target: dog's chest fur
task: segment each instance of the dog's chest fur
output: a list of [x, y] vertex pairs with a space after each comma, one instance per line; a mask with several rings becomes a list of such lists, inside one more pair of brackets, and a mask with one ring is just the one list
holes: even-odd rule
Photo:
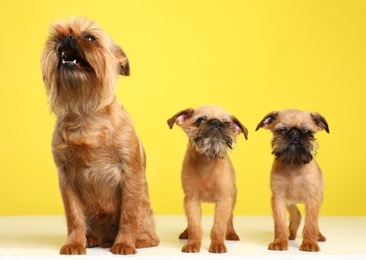
[[323, 184], [322, 183], [322, 175], [320, 170], [314, 159], [308, 164], [299, 166], [299, 165], [283, 167], [279, 162], [275, 161], [272, 169], [271, 176], [271, 187], [274, 194], [281, 195], [281, 197], [285, 198], [287, 202], [292, 203], [302, 203], [306, 200], [317, 196], [322, 197]]
[[[103, 127], [99, 127], [101, 118], [97, 117], [94, 118], [61, 120], [57, 125], [53, 140], [53, 153], [55, 162], [59, 170], [59, 176], [60, 182], [66, 182], [74, 191], [84, 206], [89, 209], [94, 207], [106, 212], [112, 212], [119, 207], [121, 193], [120, 186], [123, 176], [123, 156], [122, 151], [123, 141], [118, 138], [116, 130], [119, 129], [116, 125], [109, 128], [104, 119]], [[82, 121], [86, 121], [88, 126], [94, 120], [92, 129], [86, 128]]]
[[[198, 199], [198, 200], [206, 202], [216, 202], [220, 199], [233, 196], [236, 191], [235, 182], [235, 174], [230, 158], [226, 157], [224, 158], [208, 159], [204, 161], [185, 158], [182, 176], [183, 189], [186, 196]], [[185, 155], [189, 157], [189, 152]]]

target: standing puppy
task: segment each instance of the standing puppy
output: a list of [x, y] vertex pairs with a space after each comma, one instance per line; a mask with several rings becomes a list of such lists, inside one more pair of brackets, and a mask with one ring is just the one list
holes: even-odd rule
[[136, 254], [136, 248], [156, 246], [160, 243], [156, 234], [145, 175], [145, 152], [128, 115], [119, 102], [115, 94], [118, 75], [129, 75], [129, 62], [123, 50], [111, 40], [106, 33], [92, 21], [81, 18], [74, 18], [69, 21], [54, 24], [41, 57], [41, 67], [51, 109], [56, 114], [57, 118], [52, 144], [52, 150], [59, 177], [59, 183], [65, 210], [68, 232], [66, 244], [61, 248], [60, 254], [86, 254], [86, 247], [111, 247], [110, 251], [115, 254]]
[[221, 108], [214, 106], [203, 106], [197, 109], [189, 108], [179, 112], [169, 119], [167, 122], [171, 129], [175, 123], [181, 127], [187, 134], [189, 141], [184, 160], [182, 170], [182, 184], [184, 192], [184, 206], [188, 222], [188, 226], [179, 237], [181, 239], [189, 239], [182, 249], [182, 252], [192, 253], [200, 251], [202, 235], [202, 230], [200, 225], [201, 211], [200, 202], [211, 202], [216, 203], [216, 210], [214, 222], [211, 232], [211, 243], [209, 248], [209, 252], [216, 253], [225, 253], [227, 250], [224, 242], [225, 238], [229, 240], [239, 240], [239, 236], [235, 232], [233, 225], [233, 211], [236, 200], [235, 170], [227, 153], [227, 149], [232, 149], [232, 145], [235, 141], [237, 135], [243, 132], [247, 140], [248, 130], [234, 117]]
[[[269, 244], [268, 250], [288, 250], [288, 239], [295, 240], [301, 217], [300, 213], [295, 203], [305, 203], [305, 225], [303, 231], [303, 240], [299, 250], [306, 251], [316, 252], [320, 250], [317, 241], [326, 241], [325, 237], [320, 233], [318, 225], [318, 217], [323, 198], [323, 183], [321, 170], [314, 158], [315, 152], [317, 145], [315, 141], [314, 134], [320, 130], [324, 129], [329, 133], [328, 125], [324, 117], [317, 113], [311, 113], [293, 109], [269, 113], [263, 119], [257, 126], [256, 130], [262, 127], [271, 130], [273, 134], [272, 146], [275, 157], [271, 173], [272, 208], [275, 225], [275, 238], [273, 242]], [[286, 222], [286, 207], [289, 212], [290, 225], [288, 229]]]

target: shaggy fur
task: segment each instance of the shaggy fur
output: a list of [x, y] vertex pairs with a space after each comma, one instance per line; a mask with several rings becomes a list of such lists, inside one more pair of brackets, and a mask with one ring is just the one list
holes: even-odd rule
[[[305, 225], [303, 231], [303, 240], [299, 250], [315, 252], [320, 250], [317, 241], [324, 241], [326, 240], [319, 230], [318, 223], [318, 217], [323, 198], [323, 186], [322, 173], [317, 163], [313, 158], [315, 154], [316, 145], [314, 135], [317, 131], [325, 129], [329, 134], [329, 127], [324, 117], [317, 113], [311, 113], [299, 110], [292, 109], [283, 111], [268, 113], [258, 125], [256, 130], [262, 127], [271, 130], [273, 134], [272, 146], [275, 157], [271, 172], [272, 209], [275, 225], [275, 237], [273, 242], [269, 244], [268, 250], [288, 250], [288, 239], [295, 240], [300, 223], [301, 215], [296, 205], [296, 203], [305, 203]], [[286, 225], [286, 208], [289, 212], [289, 216], [290, 222], [288, 229]]]
[[41, 58], [41, 67], [51, 110], [56, 114], [57, 118], [52, 144], [52, 150], [59, 177], [59, 184], [64, 205], [68, 232], [66, 244], [60, 250], [60, 254], [86, 254], [86, 247], [111, 247], [110, 251], [115, 254], [136, 254], [136, 248], [156, 246], [160, 243], [155, 233], [155, 226], [149, 200], [148, 190], [145, 174], [145, 154], [144, 149], [135, 131], [131, 120], [115, 95], [118, 75], [129, 75], [129, 63], [125, 54], [95, 22], [82, 18], [73, 18], [67, 22], [58, 22], [53, 24]]
[[232, 164], [227, 152], [228, 149], [232, 149], [232, 145], [235, 141], [237, 135], [244, 133], [246, 139], [248, 133], [247, 129], [234, 117], [221, 108], [214, 106], [204, 106], [197, 109], [190, 108], [180, 111], [168, 120], [169, 127], [172, 128], [175, 123], [181, 127], [186, 133], [189, 139], [188, 145], [183, 163], [182, 172], [182, 184], [185, 197], [184, 200], [184, 205], [188, 223], [188, 227], [179, 236], [180, 239], [188, 239], [187, 243], [182, 247], [182, 252], [192, 253], [200, 251], [202, 235], [202, 230], [200, 226], [201, 209], [200, 202], [211, 202], [216, 203], [216, 210], [214, 224], [211, 231], [211, 243], [209, 248], [209, 252], [216, 253], [226, 253], [227, 249], [224, 242], [225, 238], [229, 240], [239, 240], [239, 236], [235, 232], [233, 224], [233, 211], [236, 201], [236, 195], [235, 172]]

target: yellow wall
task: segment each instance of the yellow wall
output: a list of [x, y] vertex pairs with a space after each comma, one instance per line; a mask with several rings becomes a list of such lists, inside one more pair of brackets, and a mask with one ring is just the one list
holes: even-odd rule
[[[270, 145], [271, 133], [264, 130], [254, 131], [257, 124], [267, 112], [278, 109], [293, 108], [318, 111], [329, 121], [331, 135], [321, 132], [316, 135], [320, 146], [317, 158], [323, 170], [325, 179], [325, 198], [321, 215], [366, 215], [365, 127], [366, 101], [366, 1], [308, 0], [289, 1], [269, 0], [238, 0], [132, 1], [93, 1], [87, 0], [50, 2], [38, 0], [28, 1], [22, 0], [3, 3], [0, 12], [1, 33], [0, 52], [0, 215], [37, 214], [63, 214], [63, 209], [58, 188], [56, 171], [52, 159], [50, 145], [55, 117], [49, 111], [40, 72], [39, 59], [50, 25], [53, 21], [75, 15], [87, 16], [99, 22], [130, 57], [132, 76], [119, 79], [118, 96], [134, 120], [136, 128], [145, 146], [148, 158], [148, 178], [153, 208], [156, 214], [183, 214], [183, 196], [180, 183], [180, 169], [187, 140], [182, 130], [177, 127], [169, 129], [165, 121], [179, 110], [208, 103], [222, 106], [239, 118], [249, 130], [249, 141], [239, 136], [236, 148], [231, 155], [237, 174], [238, 198], [235, 214], [271, 214], [270, 206], [269, 173], [272, 161]], [[212, 213], [213, 206], [205, 206], [205, 213]]]

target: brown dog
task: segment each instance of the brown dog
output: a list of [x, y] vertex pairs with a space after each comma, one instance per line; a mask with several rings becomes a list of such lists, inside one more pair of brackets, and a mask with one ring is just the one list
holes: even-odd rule
[[[318, 217], [323, 198], [323, 183], [321, 170], [314, 158], [315, 152], [317, 145], [315, 141], [314, 134], [320, 130], [325, 129], [329, 134], [329, 127], [324, 117], [317, 113], [311, 113], [293, 109], [269, 113], [263, 119], [257, 126], [256, 130], [262, 127], [271, 130], [273, 134], [272, 146], [275, 157], [271, 173], [272, 208], [275, 225], [275, 237], [273, 243], [270, 243], [268, 249], [273, 250], [288, 250], [288, 239], [295, 240], [300, 223], [301, 215], [295, 203], [305, 203], [305, 225], [303, 231], [303, 240], [299, 250], [315, 252], [320, 250], [317, 241], [326, 241], [325, 237], [320, 233], [318, 225]], [[288, 229], [286, 222], [286, 207], [289, 212], [290, 225]]]
[[185, 210], [188, 222], [188, 226], [179, 237], [181, 239], [189, 239], [182, 249], [183, 252], [191, 253], [200, 251], [202, 232], [200, 225], [201, 210], [200, 205], [201, 202], [212, 202], [216, 203], [216, 210], [214, 223], [211, 232], [211, 243], [209, 248], [209, 252], [218, 253], [223, 253], [228, 252], [224, 243], [225, 238], [229, 240], [239, 240], [239, 236], [236, 233], [233, 226], [233, 211], [236, 200], [236, 196], [235, 171], [226, 150], [231, 149], [237, 135], [243, 132], [247, 140], [248, 130], [233, 116], [227, 113], [224, 109], [214, 106], [203, 106], [197, 109], [189, 108], [179, 112], [169, 119], [167, 122], [171, 129], [175, 123], [181, 127], [188, 134], [189, 141], [184, 160], [182, 170], [182, 184], [185, 196], [184, 201]]
[[59, 177], [59, 184], [65, 209], [68, 231], [67, 243], [61, 248], [60, 254], [86, 254], [86, 247], [111, 247], [110, 251], [115, 254], [136, 254], [136, 248], [156, 246], [160, 243], [156, 234], [145, 175], [145, 152], [128, 115], [115, 96], [118, 75], [129, 75], [129, 62], [123, 50], [111, 40], [106, 33], [92, 21], [82, 18], [73, 18], [67, 22], [59, 22], [54, 24], [41, 57], [41, 67], [51, 109], [57, 116], [52, 145], [53, 154]]

